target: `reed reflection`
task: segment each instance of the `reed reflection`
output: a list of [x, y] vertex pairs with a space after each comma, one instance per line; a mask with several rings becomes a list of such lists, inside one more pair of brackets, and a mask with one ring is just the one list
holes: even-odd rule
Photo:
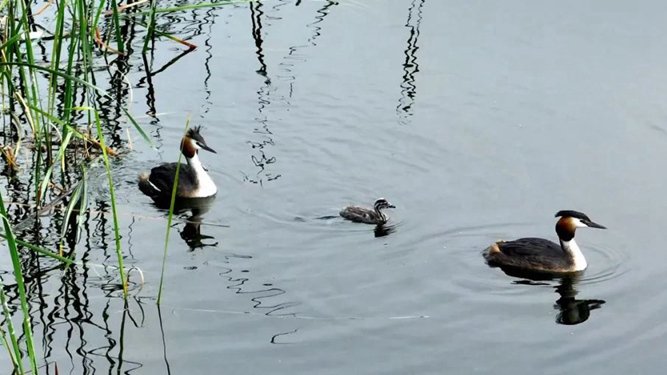
[[252, 139], [247, 141], [253, 150], [251, 160], [254, 166], [258, 168], [254, 176], [242, 172], [246, 182], [262, 185], [265, 181], [269, 182], [278, 179], [282, 175], [271, 173], [267, 168], [272, 164], [276, 163], [276, 157], [270, 155], [270, 148], [275, 145], [273, 138], [273, 133], [269, 127], [269, 120], [266, 113], [267, 107], [271, 104], [270, 97], [272, 89], [271, 84], [271, 80], [268, 74], [264, 51], [263, 26], [262, 17], [265, 15], [262, 9], [263, 5], [261, 1], [250, 3], [252, 34], [255, 45], [255, 54], [260, 67], [255, 72], [264, 78], [261, 86], [257, 91], [257, 117], [254, 119], [261, 125], [253, 130], [253, 134], [260, 136], [259, 140]]
[[408, 11], [408, 18], [405, 25], [409, 31], [409, 35], [406, 48], [404, 52], [405, 60], [403, 63], [403, 79], [401, 85], [401, 96], [396, 111], [402, 124], [412, 115], [412, 107], [414, 103], [417, 89], [415, 77], [417, 72], [419, 72], [419, 65], [417, 62], [417, 52], [419, 48], [417, 44], [420, 33], [420, 27], [422, 19], [422, 10], [426, 0], [413, 0]]
[[[144, 322], [143, 308], [129, 310], [128, 301], [118, 298], [120, 289], [116, 268], [91, 262], [98, 250], [107, 251], [106, 242], [98, 241], [98, 234], [101, 229], [111, 225], [103, 211], [97, 211], [96, 217], [88, 213], [81, 227], [81, 235], [78, 239], [75, 232], [70, 231], [65, 238], [71, 253], [77, 250], [76, 258], [80, 261], [67, 267], [59, 263], [31, 252], [23, 252], [24, 279], [35, 337], [39, 342], [45, 363], [57, 362], [61, 371], [80, 374], [93, 374], [101, 368], [109, 368], [109, 372], [130, 373], [143, 366], [141, 363], [123, 358], [123, 348], [124, 334], [128, 327], [141, 328]], [[32, 243], [52, 249], [61, 240], [57, 238], [65, 219], [60, 211], [55, 211], [49, 220], [30, 220], [33, 225], [19, 232], [21, 236]], [[11, 314], [15, 313], [20, 302], [16, 284], [5, 284]], [[54, 366], [44, 366], [44, 373], [53, 374]], [[108, 298], [98, 299], [99, 290]], [[133, 290], [136, 285], [132, 282], [129, 289]], [[133, 259], [127, 258], [128, 263]]]
[[[264, 39], [267, 27], [271, 27], [271, 21], [277, 21], [283, 19], [279, 16], [282, 7], [292, 3], [283, 1], [264, 12], [262, 0], [249, 3], [252, 29], [252, 36], [255, 46], [255, 54], [259, 67], [254, 71], [264, 79], [261, 86], [257, 91], [258, 99], [257, 116], [254, 120], [261, 125], [252, 130], [255, 138], [247, 141], [253, 151], [251, 160], [257, 171], [253, 173], [243, 173], [244, 181], [259, 185], [276, 180], [283, 175], [274, 171], [277, 160], [272, 154], [272, 149], [275, 144], [275, 135], [269, 126], [270, 122], [267, 113], [272, 102], [278, 102], [283, 105], [290, 106], [296, 80], [294, 73], [295, 64], [299, 61], [306, 61], [302, 52], [307, 49], [317, 45], [316, 41], [322, 34], [322, 28], [321, 24], [329, 13], [331, 8], [340, 4], [336, 1], [328, 0], [316, 11], [314, 21], [306, 25], [308, 29], [308, 38], [306, 43], [291, 46], [278, 65], [279, 71], [278, 87], [272, 86], [272, 81], [265, 55]], [[283, 87], [288, 92], [275, 98], [273, 94]]]

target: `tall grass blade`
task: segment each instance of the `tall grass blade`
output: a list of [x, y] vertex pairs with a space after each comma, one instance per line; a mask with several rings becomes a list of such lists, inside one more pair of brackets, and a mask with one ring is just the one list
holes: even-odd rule
[[[27, 248], [41, 254], [58, 260], [69, 265], [75, 262], [65, 257], [60, 256], [54, 252], [50, 251], [29, 243], [18, 239], [14, 238], [15, 242], [19, 245]], [[0, 233], [0, 238], [7, 239], [7, 235]]]
[[111, 5], [113, 12], [113, 20], [116, 37], [117, 46], [117, 50], [122, 54], [124, 54], [124, 45], [120, 28], [120, 24], [118, 8], [116, 0], [111, 0]]
[[0, 329], [2, 332], [3, 343], [6, 347], [15, 370], [14, 373], [25, 374], [21, 360], [21, 353], [16, 333], [14, 327], [11, 314], [8, 307], [4, 290], [4, 285], [0, 277], [0, 302], [2, 305], [3, 313], [9, 334], [11, 343], [11, 348], [6, 338], [4, 329]]
[[155, 147], [151, 141], [150, 138], [145, 132], [142, 128], [137, 122], [129, 113], [125, 108], [122, 108], [123, 112], [128, 116], [128, 118], [135, 128], [146, 142], [150, 145], [151, 148], [155, 149]]
[[73, 191], [70, 197], [70, 200], [66, 209], [64, 217], [62, 221], [60, 244], [61, 248], [68, 229], [70, 226], [70, 222], [74, 210], [78, 210], [76, 217], [77, 225], [72, 229], [76, 231], [75, 240], [78, 241], [81, 228], [81, 223], [84, 218], [85, 220], [86, 198], [85, 196], [86, 192], [86, 177], [85, 167], [81, 166], [83, 176]]
[[118, 261], [119, 273], [123, 290], [124, 298], [127, 299], [128, 294], [126, 278], [124, 273], [123, 260], [120, 238], [120, 233], [118, 221], [118, 216], [115, 198], [113, 179], [106, 146], [101, 126], [101, 122], [98, 111], [94, 110], [94, 114], [99, 141], [102, 147], [104, 163], [107, 173], [110, 192], [110, 196], [114, 228], [114, 234]]
[[157, 0], [151, 0], [150, 6], [149, 21], [147, 27], [147, 33], [145, 37], [142, 52], [145, 55], [148, 50], [148, 44], [152, 41], [154, 37], [154, 33], [156, 16]]
[[[14, 276], [16, 281], [17, 289], [19, 294], [23, 316], [23, 324], [27, 350], [30, 362], [32, 374], [38, 374], [37, 370], [36, 357], [33, 340], [30, 314], [23, 277], [21, 262], [15, 238], [11, 229], [2, 194], [0, 191], [0, 216], [3, 222], [6, 240], [12, 262]], [[16, 357], [17, 362], [21, 361], [19, 356]]]
[[[170, 231], [173, 217], [173, 213], [175, 204], [175, 200], [178, 187], [180, 166], [181, 166], [181, 161], [182, 153], [179, 153], [179, 157], [176, 170], [174, 184], [172, 190], [168, 219], [165, 242], [161, 273], [158, 295], [157, 300], [157, 304], [160, 305], [161, 303], [166, 262], [167, 255], [170, 235]], [[190, 116], [188, 116], [185, 127], [185, 134], [188, 130], [190, 121]]]

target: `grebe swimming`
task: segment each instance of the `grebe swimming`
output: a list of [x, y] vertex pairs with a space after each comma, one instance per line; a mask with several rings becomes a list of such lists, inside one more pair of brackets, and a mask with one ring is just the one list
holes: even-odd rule
[[375, 201], [373, 209], [357, 206], [350, 206], [343, 208], [340, 212], [340, 216], [350, 221], [380, 225], [386, 223], [388, 219], [381, 211], [381, 210], [389, 208], [397, 208], [382, 197]]
[[[198, 151], [202, 149], [215, 153], [206, 143], [204, 139], [200, 134], [200, 126], [188, 130], [181, 142], [181, 151], [186, 158], [187, 164], [181, 163], [179, 171], [178, 186], [176, 194], [177, 198], [204, 198], [216, 195], [217, 187], [199, 160]], [[170, 200], [175, 178], [178, 163], [166, 163], [153, 168], [149, 174], [145, 173], [139, 176], [139, 187], [142, 192], [157, 202]]]
[[547, 272], [575, 272], [582, 271], [587, 268], [587, 261], [574, 239], [576, 229], [588, 227], [593, 228], [606, 229], [604, 226], [594, 223], [583, 213], [570, 210], [557, 212], [556, 217], [560, 217], [556, 225], [556, 231], [560, 241], [560, 245], [548, 240], [540, 238], [523, 238], [512, 241], [498, 241], [485, 250], [483, 255], [490, 266], [507, 267], [523, 270]]

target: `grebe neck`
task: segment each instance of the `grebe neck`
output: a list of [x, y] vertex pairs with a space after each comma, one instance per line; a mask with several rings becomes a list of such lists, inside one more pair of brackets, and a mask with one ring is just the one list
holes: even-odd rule
[[587, 262], [583, 254], [573, 238], [568, 241], [562, 240], [561, 238], [560, 243], [562, 248], [565, 253], [571, 257], [573, 264], [574, 271], [581, 271], [587, 268]]
[[192, 168], [192, 169], [196, 174], [200, 174], [201, 173], [206, 174], [206, 170], [204, 168], [199, 158], [198, 153], [195, 153], [194, 156], [190, 157], [186, 157], [187, 162], [188, 166]]
[[187, 163], [191, 170], [195, 176], [197, 181], [197, 188], [194, 193], [195, 197], [207, 197], [216, 194], [217, 188], [215, 184], [202, 164], [198, 156], [198, 153], [196, 153], [191, 157], [187, 157]]
[[374, 209], [375, 212], [380, 220], [385, 221], [386, 221], [386, 218], [382, 212], [381, 212], [379, 207], [375, 206]]

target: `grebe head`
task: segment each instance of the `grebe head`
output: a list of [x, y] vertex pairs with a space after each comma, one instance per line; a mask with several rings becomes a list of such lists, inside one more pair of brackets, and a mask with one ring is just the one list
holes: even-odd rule
[[564, 210], [558, 212], [554, 217], [561, 217], [556, 224], [556, 231], [559, 237], [563, 241], [569, 241], [574, 237], [576, 229], [588, 227], [593, 228], [606, 229], [606, 227], [591, 221], [587, 215], [583, 213], [571, 210]]
[[381, 209], [390, 208], [396, 208], [396, 207], [383, 198], [380, 198], [376, 200], [374, 204], [374, 209], [379, 212]]
[[209, 147], [206, 143], [204, 139], [200, 134], [201, 127], [197, 126], [188, 130], [186, 134], [183, 138], [181, 142], [181, 150], [184, 155], [189, 158], [193, 157], [197, 154], [199, 149], [203, 149], [211, 152], [216, 153], [216, 151]]

